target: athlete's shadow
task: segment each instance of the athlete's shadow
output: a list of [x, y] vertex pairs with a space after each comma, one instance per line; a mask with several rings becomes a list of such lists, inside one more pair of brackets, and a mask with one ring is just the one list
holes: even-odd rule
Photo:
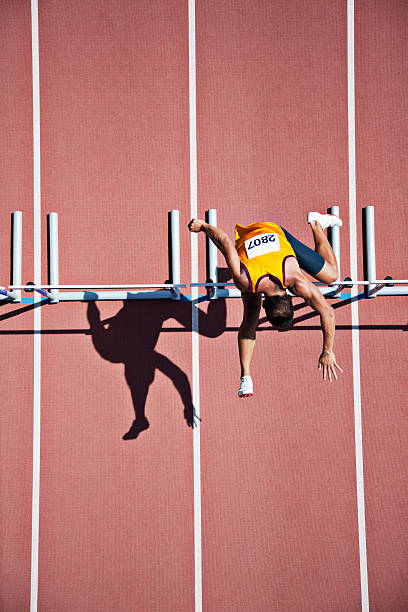
[[[150, 426], [145, 414], [145, 407], [148, 391], [157, 369], [166, 375], [173, 383], [180, 395], [184, 408], [184, 417], [189, 427], [194, 427], [196, 417], [192, 399], [191, 387], [187, 376], [184, 371], [167, 357], [154, 350], [165, 320], [173, 318], [183, 326], [181, 330], [177, 328], [169, 333], [192, 330], [192, 307], [191, 302], [142, 300], [125, 301], [121, 310], [114, 316], [102, 322], [96, 302], [89, 302], [87, 313], [93, 344], [101, 357], [113, 363], [125, 363], [125, 378], [130, 390], [135, 413], [135, 419], [129, 431], [122, 438], [126, 440], [133, 439]], [[210, 301], [207, 313], [198, 308], [199, 333], [208, 337], [218, 337], [226, 328], [226, 307], [225, 300]]]

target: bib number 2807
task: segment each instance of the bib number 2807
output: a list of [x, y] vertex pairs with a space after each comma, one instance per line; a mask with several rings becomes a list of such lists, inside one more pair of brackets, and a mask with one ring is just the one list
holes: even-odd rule
[[261, 234], [249, 239], [245, 242], [245, 246], [248, 259], [249, 259], [272, 252], [280, 251], [279, 235], [275, 233], [264, 233], [266, 234]]

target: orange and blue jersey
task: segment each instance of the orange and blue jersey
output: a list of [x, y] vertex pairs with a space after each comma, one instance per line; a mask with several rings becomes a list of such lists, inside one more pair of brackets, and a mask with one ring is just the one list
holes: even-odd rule
[[284, 265], [288, 257], [297, 257], [282, 228], [272, 222], [256, 222], [247, 226], [235, 225], [235, 246], [241, 262], [241, 266], [246, 273], [249, 283], [249, 292], [257, 293], [260, 281], [265, 277], [269, 277], [283, 289], [286, 289]]

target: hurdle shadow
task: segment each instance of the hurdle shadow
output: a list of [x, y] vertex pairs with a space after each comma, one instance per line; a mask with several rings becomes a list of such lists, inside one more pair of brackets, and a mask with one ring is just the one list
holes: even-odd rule
[[123, 302], [123, 306], [115, 316], [105, 320], [101, 320], [99, 309], [95, 302], [88, 302], [87, 314], [93, 345], [100, 356], [112, 363], [124, 363], [125, 379], [130, 390], [135, 416], [129, 431], [122, 436], [124, 440], [136, 439], [142, 431], [148, 429], [149, 423], [144, 411], [149, 390], [157, 370], [161, 372], [171, 381], [178, 392], [184, 409], [184, 417], [188, 426], [193, 427], [197, 424], [190, 383], [186, 373], [175, 363], [155, 348], [164, 323], [167, 319], [174, 319], [183, 326], [173, 331], [192, 331], [192, 308], [198, 308], [199, 334], [208, 337], [216, 337], [222, 334], [226, 327], [226, 300], [210, 301], [207, 313], [187, 301], [132, 300]]

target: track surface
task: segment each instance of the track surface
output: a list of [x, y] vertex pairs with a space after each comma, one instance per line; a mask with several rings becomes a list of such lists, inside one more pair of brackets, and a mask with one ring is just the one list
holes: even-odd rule
[[[193, 444], [189, 421], [192, 408], [192, 302], [73, 303], [41, 306], [41, 478], [37, 609], [55, 611], [193, 610], [195, 598]], [[239, 300], [200, 303], [199, 340], [203, 610], [224, 610], [361, 610], [355, 457], [353, 373], [350, 304], [336, 301], [336, 355], [345, 372], [337, 383], [323, 383], [315, 369], [321, 345], [319, 319], [299, 304], [294, 331], [279, 334], [260, 321], [253, 371], [255, 397], [244, 401], [236, 397], [239, 374], [236, 339], [241, 313]], [[188, 20], [186, 2], [121, 0], [114, 11], [111, 3], [39, 1], [43, 279], [47, 279], [45, 216], [51, 209], [59, 213], [61, 283], [161, 283], [167, 279], [167, 211], [180, 209], [182, 282], [190, 280], [189, 189]], [[219, 225], [232, 235], [234, 224], [266, 219], [277, 221], [311, 245], [305, 212], [338, 203], [345, 222], [341, 234], [341, 276], [349, 274], [347, 90], [347, 4], [339, 0], [303, 2], [214, 2], [197, 3], [197, 129], [199, 214], [216, 207]], [[397, 612], [408, 609], [405, 458], [408, 446], [405, 412], [406, 297], [359, 300], [361, 385], [369, 599], [371, 610]], [[356, 82], [357, 210], [359, 229], [362, 206], [375, 204], [378, 277], [407, 278], [401, 255], [408, 224], [405, 210], [406, 176], [406, 12], [403, 2], [383, 3], [356, 3]], [[4, 404], [1, 420], [1, 533], [2, 537], [0, 609], [9, 612], [30, 608], [31, 506], [33, 437], [34, 307], [2, 305], [0, 315]], [[23, 281], [33, 280], [33, 217], [31, 27], [29, 3], [18, 0], [0, 5], [0, 73], [3, 87], [1, 168], [2, 236], [10, 238], [10, 210], [23, 210]], [[4, 241], [0, 263], [1, 283], [9, 283], [9, 242]], [[148, 419], [150, 427], [133, 440], [122, 440], [135, 418], [138, 426]], [[205, 241], [199, 236], [199, 279], [205, 281]], [[359, 277], [363, 276], [359, 230]]]

